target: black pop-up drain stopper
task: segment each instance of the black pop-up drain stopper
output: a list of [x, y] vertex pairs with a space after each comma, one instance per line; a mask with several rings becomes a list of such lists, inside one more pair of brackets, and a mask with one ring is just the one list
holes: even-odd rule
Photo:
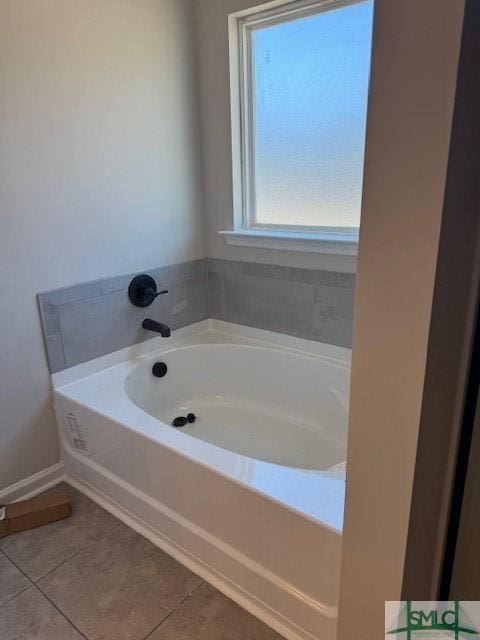
[[187, 423], [191, 423], [195, 422], [196, 418], [195, 414], [192, 413], [188, 413], [186, 417], [184, 416], [179, 416], [174, 419], [172, 423], [173, 427], [182, 427], [186, 425]]

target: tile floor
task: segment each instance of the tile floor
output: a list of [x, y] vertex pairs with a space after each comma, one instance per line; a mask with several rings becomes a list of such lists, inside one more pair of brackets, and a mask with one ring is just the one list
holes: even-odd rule
[[71, 518], [0, 539], [0, 635], [3, 640], [171, 640], [282, 640], [280, 636], [169, 556], [83, 495], [67, 485], [61, 485], [70, 492], [73, 514]]

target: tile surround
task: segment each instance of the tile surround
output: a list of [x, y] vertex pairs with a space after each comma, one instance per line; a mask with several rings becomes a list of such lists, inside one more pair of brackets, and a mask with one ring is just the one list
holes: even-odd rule
[[53, 373], [152, 337], [151, 333], [142, 329], [141, 322], [146, 316], [168, 324], [175, 329], [207, 318], [206, 260], [202, 259], [148, 270], [157, 282], [158, 288], [166, 288], [170, 293], [160, 297], [147, 309], [137, 308], [130, 303], [127, 293], [129, 283], [135, 274], [123, 275], [37, 294], [45, 341], [49, 370]]
[[213, 259], [208, 259], [207, 267], [209, 314], [213, 318], [319, 341], [343, 347], [351, 347], [355, 276], [352, 274]]
[[151, 333], [141, 329], [141, 321], [147, 316], [166, 323], [174, 330], [209, 317], [350, 348], [351, 340], [355, 276], [351, 274], [208, 258], [164, 267], [147, 271], [155, 278], [158, 288], [167, 288], [170, 293], [161, 297], [148, 309], [140, 309], [130, 304], [127, 295], [128, 285], [134, 274], [123, 275], [39, 294], [38, 299], [50, 371], [55, 372], [152, 337]]

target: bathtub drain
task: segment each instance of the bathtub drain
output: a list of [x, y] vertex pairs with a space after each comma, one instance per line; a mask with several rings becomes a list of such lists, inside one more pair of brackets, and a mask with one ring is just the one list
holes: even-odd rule
[[196, 418], [195, 414], [191, 413], [188, 413], [186, 417], [184, 416], [179, 416], [174, 419], [172, 423], [172, 426], [177, 427], [182, 427], [186, 425], [187, 423], [191, 423], [195, 422]]

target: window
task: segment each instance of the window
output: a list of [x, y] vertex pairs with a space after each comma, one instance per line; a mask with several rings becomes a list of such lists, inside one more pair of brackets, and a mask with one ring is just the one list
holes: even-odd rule
[[296, 2], [264, 11], [232, 15], [230, 35], [233, 162], [234, 170], [235, 230], [255, 236], [286, 236], [314, 240], [332, 238], [337, 242], [357, 240], [360, 220], [367, 100], [370, 67], [373, 0], [327, 2]]

